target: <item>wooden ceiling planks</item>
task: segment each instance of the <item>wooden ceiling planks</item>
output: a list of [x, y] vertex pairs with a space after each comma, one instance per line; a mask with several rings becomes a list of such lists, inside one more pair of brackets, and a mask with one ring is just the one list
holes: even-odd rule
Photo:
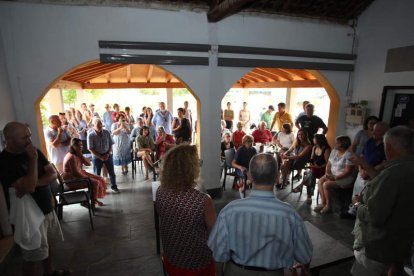
[[[62, 78], [62, 80], [76, 85], [85, 89], [105, 89], [138, 88], [183, 88], [186, 86], [182, 82], [167, 71], [155, 65], [147, 64], [103, 64], [99, 62], [95, 62], [76, 69]], [[255, 68], [240, 78], [233, 86], [243, 88], [263, 88], [298, 87], [322, 87], [311, 73], [305, 70], [297, 69], [271, 68]]]

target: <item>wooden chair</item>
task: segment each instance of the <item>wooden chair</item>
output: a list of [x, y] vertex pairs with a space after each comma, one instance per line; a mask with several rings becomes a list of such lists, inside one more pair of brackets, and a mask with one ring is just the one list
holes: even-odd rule
[[[67, 180], [65, 181], [60, 173], [57, 169], [54, 164], [52, 164], [58, 176], [57, 180], [59, 185], [56, 194], [58, 198], [56, 206], [56, 213], [60, 221], [63, 217], [63, 205], [69, 205], [82, 203], [86, 205], [88, 209], [89, 213], [90, 222], [92, 230], [94, 230], [94, 227], [92, 217], [92, 213], [95, 214], [94, 205], [91, 201], [92, 189], [92, 185], [89, 178], [82, 178], [71, 180]], [[76, 190], [70, 190], [67, 185], [71, 183], [78, 183], [80, 182], [84, 182], [88, 188]]]

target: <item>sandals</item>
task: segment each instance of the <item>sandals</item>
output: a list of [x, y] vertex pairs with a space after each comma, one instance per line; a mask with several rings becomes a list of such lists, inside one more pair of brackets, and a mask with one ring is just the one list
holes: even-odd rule
[[292, 190], [293, 193], [298, 193], [302, 191], [303, 187], [303, 185], [301, 184], [299, 185]]
[[94, 204], [95, 204], [99, 206], [104, 206], [104, 203], [100, 201], [96, 200], [95, 199]]
[[320, 204], [313, 209], [315, 212], [320, 212], [325, 206], [321, 204]]

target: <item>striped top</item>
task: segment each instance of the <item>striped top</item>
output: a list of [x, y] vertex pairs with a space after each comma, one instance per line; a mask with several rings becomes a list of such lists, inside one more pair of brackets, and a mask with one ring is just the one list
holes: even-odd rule
[[226, 262], [231, 259], [235, 262], [242, 265], [260, 267], [273, 270], [273, 269], [286, 268], [291, 267], [295, 261], [304, 264], [310, 263], [312, 255], [313, 247], [304, 224], [301, 218], [291, 206], [277, 199], [271, 191], [253, 190], [248, 198], [232, 201], [221, 211], [211, 233], [208, 241], [208, 245], [213, 252], [214, 259], [219, 262]]

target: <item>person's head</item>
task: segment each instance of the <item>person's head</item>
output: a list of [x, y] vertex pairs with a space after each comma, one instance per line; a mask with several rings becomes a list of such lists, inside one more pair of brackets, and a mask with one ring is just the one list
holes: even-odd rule
[[314, 112], [314, 105], [312, 104], [307, 104], [305, 110], [306, 114], [310, 117], [311, 116], [313, 116]]
[[106, 104], [105, 107], [105, 108], [108, 112], [111, 108], [109, 104]]
[[66, 110], [65, 114], [66, 112], [66, 116], [67, 120], [71, 120], [73, 117], [72, 111], [70, 110]]
[[246, 109], [247, 105], [248, 105], [247, 102], [243, 102], [243, 109]]
[[51, 115], [49, 118], [49, 124], [51, 128], [56, 129], [60, 127], [61, 127], [61, 122], [58, 115]]
[[409, 128], [405, 126], [397, 126], [390, 129], [385, 133], [384, 138], [384, 147], [385, 153], [387, 160], [392, 160], [403, 157], [409, 155], [414, 155], [414, 130]]
[[368, 116], [364, 121], [363, 125], [363, 129], [366, 130], [373, 130], [374, 125], [380, 120], [375, 116]]
[[311, 144], [309, 138], [307, 131], [303, 129], [299, 129], [297, 133], [296, 139], [298, 144], [300, 145], [301, 144]]
[[159, 109], [162, 111], [166, 110], [165, 109], [165, 103], [164, 102], [160, 102], [159, 105]]
[[184, 108], [187, 109], [189, 105], [188, 101], [184, 101]]
[[59, 115], [58, 115], [62, 125], [65, 125], [67, 122], [66, 113], [64, 112], [60, 112]]
[[286, 106], [286, 104], [282, 102], [278, 104], [278, 112], [282, 112], [281, 113], [285, 112]]
[[266, 129], [267, 125], [267, 123], [263, 121], [261, 122], [260, 122], [259, 126], [259, 130], [263, 130], [262, 131]]
[[78, 110], [76, 110], [76, 117], [78, 120], [82, 120], [83, 118], [82, 113]]
[[348, 136], [344, 135], [336, 137], [335, 142], [335, 149], [341, 152], [344, 152], [349, 148], [351, 144], [351, 140]]
[[125, 121], [125, 114], [121, 112], [120, 112], [119, 113], [118, 112], [116, 116], [116, 120], [117, 122], [121, 122]]
[[146, 114], [152, 114], [153, 110], [152, 112], [152, 108], [148, 107], [146, 109]]
[[185, 113], [185, 109], [183, 108], [179, 108], [177, 109], [178, 117], [182, 118], [183, 116], [184, 118]]
[[102, 131], [103, 127], [103, 125], [101, 119], [97, 117], [96, 116], [93, 120], [93, 124], [95, 131], [100, 132]]
[[314, 144], [320, 148], [328, 148], [330, 147], [327, 140], [325, 135], [323, 134], [315, 134], [313, 140]]
[[128, 106], [126, 107], [125, 108], [125, 113], [128, 114], [130, 113], [130, 107]]
[[229, 143], [231, 140], [231, 136], [229, 132], [225, 132], [222, 137], [222, 141], [226, 143]]
[[86, 103], [82, 103], [81, 105], [81, 109], [82, 111], [86, 111], [87, 110], [87, 106]]
[[113, 109], [117, 112], [119, 112], [120, 108], [118, 104], [116, 103], [114, 104], [113, 105]]
[[227, 102], [227, 103], [226, 105], [229, 110], [231, 107], [231, 102]]
[[92, 111], [92, 113], [95, 109], [95, 105], [94, 104], [90, 104], [89, 107], [90, 111]]
[[144, 125], [140, 130], [140, 135], [143, 136], [148, 136], [149, 134], [149, 127]]
[[78, 152], [82, 152], [83, 146], [83, 145], [82, 141], [78, 138], [72, 138], [70, 144], [69, 152], [73, 154], [76, 154]]
[[243, 135], [242, 142], [243, 146], [244, 146], [249, 149], [250, 148], [253, 146], [254, 140], [253, 136], [249, 135], [245, 135], [244, 137]]
[[385, 134], [389, 129], [389, 125], [387, 123], [379, 121], [379, 122], [376, 123], [373, 128], [373, 138], [377, 141], [382, 141]]
[[165, 134], [166, 132], [165, 133], [165, 128], [163, 126], [159, 126], [161, 127], [158, 127], [157, 132], [158, 136], [161, 136]]
[[32, 145], [31, 136], [31, 132], [27, 125], [19, 122], [10, 122], [6, 124], [3, 130], [7, 150], [13, 153], [22, 153], [26, 150], [27, 146]]
[[306, 112], [306, 106], [311, 103], [308, 101], [303, 101], [302, 106], [304, 111]]
[[269, 105], [268, 108], [268, 112], [271, 113], [275, 110], [274, 106], [273, 105]]
[[238, 122], [236, 126], [237, 128], [237, 130], [241, 131], [243, 127], [242, 123], [240, 122]]
[[287, 134], [290, 134], [292, 132], [292, 128], [290, 124], [283, 124], [282, 127], [282, 131]]
[[187, 144], [181, 144], [174, 147], [168, 151], [164, 157], [163, 163], [163, 167], [160, 175], [161, 186], [173, 190], [185, 190], [193, 188], [196, 186], [196, 181], [199, 176], [200, 170], [199, 159], [196, 146]]
[[249, 164], [249, 173], [252, 179], [253, 184], [257, 187], [257, 185], [264, 186], [269, 186], [271, 189], [276, 182], [277, 176], [278, 167], [276, 159], [272, 155], [265, 153], [261, 153], [252, 157]]
[[142, 127], [144, 122], [143, 119], [144, 118], [138, 117], [136, 121], [136, 124], [138, 127]]

